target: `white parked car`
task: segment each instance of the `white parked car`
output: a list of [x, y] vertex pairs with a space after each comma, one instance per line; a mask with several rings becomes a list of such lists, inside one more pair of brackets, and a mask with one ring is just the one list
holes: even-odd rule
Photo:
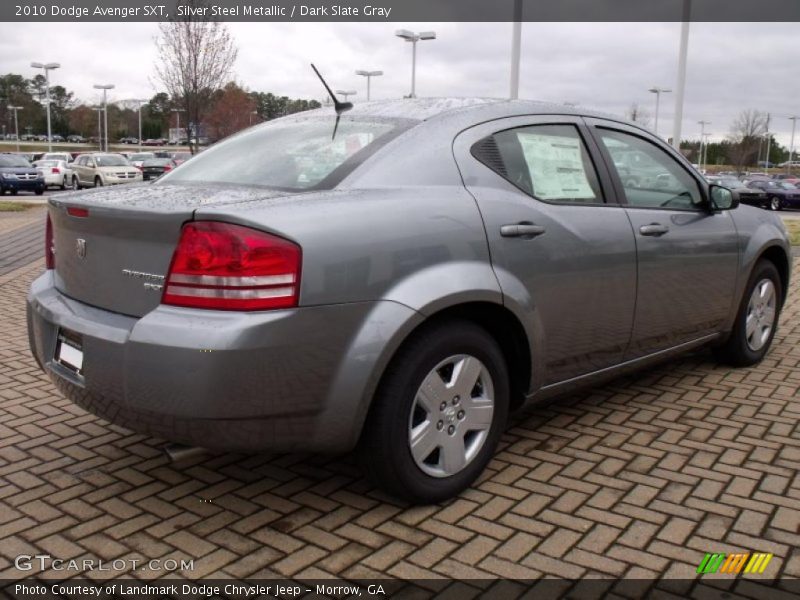
[[141, 170], [144, 161], [154, 159], [156, 155], [152, 152], [143, 152], [139, 153], [133, 153], [129, 154], [128, 158], [132, 165]]
[[67, 162], [63, 160], [49, 159], [40, 159], [32, 164], [42, 175], [45, 181], [45, 187], [58, 187], [63, 190], [72, 182], [72, 171]]

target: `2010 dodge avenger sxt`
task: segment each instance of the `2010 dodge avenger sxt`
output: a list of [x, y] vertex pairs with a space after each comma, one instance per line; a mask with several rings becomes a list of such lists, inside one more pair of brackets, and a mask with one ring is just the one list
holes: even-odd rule
[[121, 426], [186, 444], [235, 451], [345, 451], [358, 447], [374, 480], [389, 492], [419, 503], [442, 500], [469, 486], [490, 460], [510, 409], [704, 345], [712, 346], [721, 361], [740, 366], [758, 363], [770, 347], [788, 286], [790, 255], [786, 231], [775, 214], [739, 204], [733, 191], [706, 183], [683, 157], [646, 130], [611, 117], [533, 102], [441, 99], [364, 103], [337, 121], [328, 108], [288, 117], [250, 129], [209, 149], [156, 182], [50, 198], [45, 273], [32, 284], [28, 300], [30, 341], [35, 357], [65, 395], [84, 408]]

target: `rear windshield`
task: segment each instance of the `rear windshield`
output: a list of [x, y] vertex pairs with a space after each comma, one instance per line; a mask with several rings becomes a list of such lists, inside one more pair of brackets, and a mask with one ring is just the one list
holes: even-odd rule
[[335, 114], [329, 116], [275, 121], [246, 131], [212, 147], [186, 162], [170, 174], [160, 179], [160, 183], [219, 183], [262, 186], [289, 190], [330, 189], [383, 144], [413, 124], [411, 120], [341, 117], [334, 139]]
[[30, 167], [30, 164], [25, 158], [16, 156], [5, 155], [0, 157], [0, 167]]

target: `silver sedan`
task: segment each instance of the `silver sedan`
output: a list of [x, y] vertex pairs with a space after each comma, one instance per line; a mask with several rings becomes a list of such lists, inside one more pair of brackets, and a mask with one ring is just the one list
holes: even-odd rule
[[643, 128], [615, 117], [561, 106], [518, 101], [431, 99], [367, 103], [339, 117], [325, 108], [260, 124], [216, 145], [154, 182], [59, 196], [49, 199], [47, 269], [32, 285], [28, 299], [31, 349], [62, 392], [79, 405], [118, 425], [169, 440], [221, 450], [345, 452], [357, 448], [372, 479], [385, 490], [414, 502], [436, 502], [457, 494], [473, 482], [490, 460], [510, 411], [708, 345], [724, 363], [742, 367], [760, 362], [770, 348], [789, 286], [790, 251], [787, 233], [777, 215], [739, 204], [736, 193], [705, 181], [680, 154]]

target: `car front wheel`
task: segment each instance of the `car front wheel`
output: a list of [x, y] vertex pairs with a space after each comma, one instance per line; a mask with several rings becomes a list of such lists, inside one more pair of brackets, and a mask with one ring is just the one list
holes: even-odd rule
[[77, 176], [73, 176], [72, 181], [72, 189], [75, 190], [80, 190], [80, 186], [79, 181]]
[[96, 176], [94, 182], [94, 186], [97, 187], [101, 187], [104, 185], [103, 181], [100, 176]]
[[780, 198], [776, 197], [772, 197], [770, 200], [770, 209], [774, 211], [778, 211], [782, 210], [783, 207]]
[[716, 357], [724, 362], [733, 366], [749, 366], [760, 362], [769, 350], [777, 328], [783, 295], [781, 278], [774, 264], [766, 260], [761, 260], [755, 266], [742, 299], [732, 333], [725, 344], [715, 350]]
[[482, 328], [470, 322], [458, 320], [438, 324], [419, 332], [401, 349], [388, 368], [377, 393], [363, 431], [361, 449], [367, 473], [378, 486], [393, 495], [414, 503], [435, 503], [451, 498], [472, 484], [484, 469], [491, 458], [506, 422], [509, 402], [508, 372], [502, 352], [494, 338]]

